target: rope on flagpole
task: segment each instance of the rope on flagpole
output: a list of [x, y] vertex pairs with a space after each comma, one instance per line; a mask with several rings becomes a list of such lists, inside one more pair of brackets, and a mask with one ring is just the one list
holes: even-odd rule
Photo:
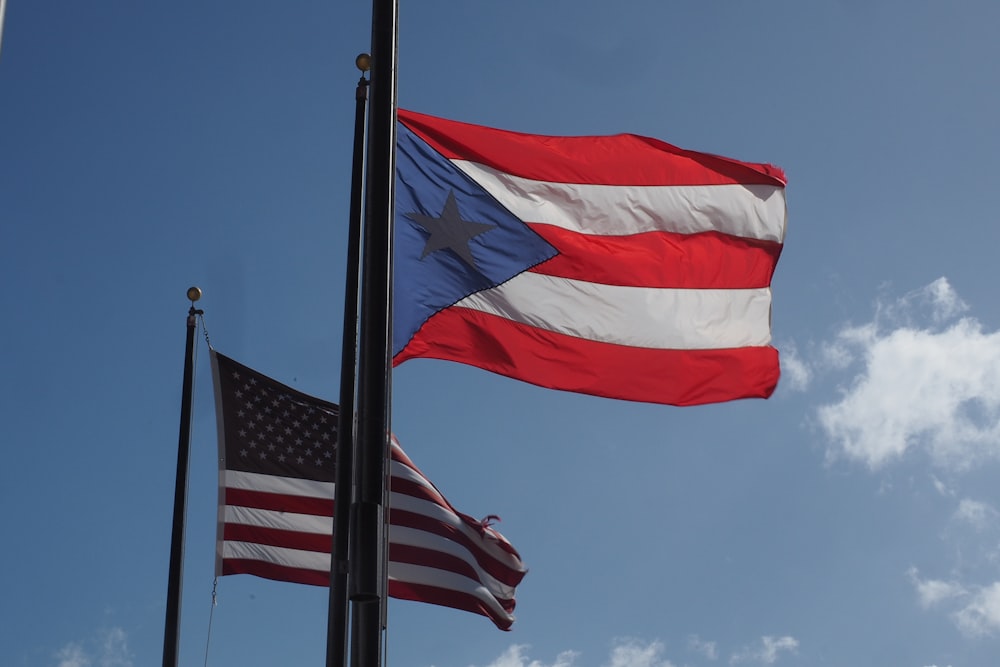
[[213, 584], [211, 596], [211, 605], [208, 623], [204, 663], [205, 667], [208, 665], [210, 643], [211, 639], [212, 624], [214, 616], [214, 611], [217, 605], [217, 591], [218, 577], [216, 576], [213, 580]]
[[208, 347], [210, 351], [214, 351], [210, 340], [206, 322], [204, 316], [204, 312], [199, 312], [198, 315], [199, 322], [203, 333], [204, 338]]

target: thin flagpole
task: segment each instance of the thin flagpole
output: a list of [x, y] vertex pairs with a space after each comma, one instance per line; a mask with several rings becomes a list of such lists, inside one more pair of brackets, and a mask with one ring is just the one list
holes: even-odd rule
[[6, 6], [6, 0], [0, 0], [0, 53], [2, 53], [2, 45], [4, 22]]
[[194, 342], [197, 316], [204, 312], [195, 308], [194, 303], [201, 298], [201, 289], [192, 286], [186, 293], [191, 305], [187, 317], [187, 325], [178, 449], [168, 581], [163, 650], [163, 667], [176, 667], [178, 663], [179, 635], [184, 543], [185, 537], [185, 521], [193, 397], [194, 357]]
[[370, 55], [361, 53], [356, 59], [356, 65], [363, 73], [357, 85], [348, 238], [348, 252], [345, 285], [338, 429], [337, 434], [336, 471], [333, 542], [329, 604], [326, 667], [345, 667], [348, 656], [347, 634], [349, 611], [348, 586], [349, 558], [349, 530], [352, 496], [354, 460], [354, 422], [357, 354], [358, 298], [362, 203], [364, 187], [364, 162], [365, 118], [367, 104], [368, 82], [364, 75], [370, 67]]
[[392, 318], [392, 251], [396, 84], [397, 0], [373, 0], [372, 25], [372, 98], [369, 115], [364, 239], [358, 360], [358, 421], [355, 475], [355, 499], [352, 505], [350, 547], [351, 562], [349, 584], [352, 607], [351, 667], [376, 667], [381, 665], [382, 613], [387, 585], [385, 507], [383, 501], [391, 419], [390, 341]]

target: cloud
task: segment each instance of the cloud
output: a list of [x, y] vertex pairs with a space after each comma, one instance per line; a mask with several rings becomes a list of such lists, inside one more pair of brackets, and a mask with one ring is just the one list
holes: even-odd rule
[[940, 495], [946, 497], [955, 495], [955, 492], [950, 489], [947, 485], [936, 477], [932, 475], [932, 482], [935, 488]]
[[89, 667], [92, 663], [85, 653], [82, 647], [76, 643], [71, 643], [56, 652], [57, 667]]
[[959, 506], [955, 513], [954, 518], [961, 522], [969, 524], [979, 531], [985, 530], [996, 518], [998, 513], [992, 506], [987, 503], [965, 498], [960, 501]]
[[486, 667], [573, 667], [575, 659], [578, 654], [572, 651], [565, 651], [561, 653], [556, 657], [556, 661], [549, 666], [538, 661], [533, 660], [529, 662], [524, 654], [528, 647], [525, 645], [518, 645], [514, 644], [507, 648], [502, 655]]
[[794, 391], [804, 391], [808, 386], [812, 377], [812, 370], [806, 361], [799, 356], [797, 347], [792, 343], [781, 346], [780, 353], [780, 359], [782, 386]]
[[965, 588], [957, 582], [928, 579], [920, 579], [917, 569], [911, 567], [907, 574], [915, 586], [921, 606], [926, 609], [936, 605], [943, 601], [967, 594]]
[[990, 586], [980, 589], [966, 606], [954, 614], [953, 618], [960, 631], [965, 635], [971, 637], [980, 637], [993, 635], [1000, 632], [1000, 582], [995, 582]]
[[920, 579], [915, 568], [911, 568], [908, 573], [917, 591], [921, 606], [925, 609], [943, 604], [950, 601], [962, 599], [960, 603], [952, 607], [951, 619], [962, 634], [971, 638], [978, 638], [1000, 634], [1000, 580], [987, 586], [970, 589], [957, 582], [928, 579], [924, 580]]
[[780, 651], [796, 652], [799, 645], [799, 641], [789, 635], [777, 638], [770, 636], [763, 636], [758, 643], [746, 647], [731, 656], [729, 662], [733, 664], [744, 662], [758, 662], [764, 664], [773, 664], [778, 660]]
[[[644, 642], [633, 639], [620, 639], [614, 643], [607, 661], [602, 663], [602, 667], [674, 667], [673, 663], [663, 657], [664, 645], [658, 641]], [[574, 651], [565, 651], [559, 654], [551, 665], [535, 660], [530, 660], [526, 655], [527, 645], [511, 645], [496, 659], [485, 667], [575, 667], [578, 653]]]
[[688, 646], [691, 650], [702, 655], [711, 660], [715, 660], [718, 656], [716, 644], [714, 641], [708, 641], [702, 640], [698, 635], [694, 635], [689, 638]]
[[[108, 630], [100, 632], [94, 640], [87, 642], [87, 646], [83, 644], [75, 642], [69, 643], [55, 653], [57, 667], [133, 667], [132, 659], [127, 646], [127, 636], [123, 629], [115, 627]], [[92, 644], [93, 648], [88, 649]]]
[[127, 640], [125, 632], [120, 628], [115, 627], [105, 633], [103, 640], [98, 664], [102, 667], [132, 667], [133, 663], [127, 645]]
[[936, 465], [961, 471], [986, 458], [997, 458], [1000, 448], [1000, 332], [986, 332], [975, 318], [953, 319], [968, 308], [942, 278], [889, 304], [878, 305], [873, 322], [846, 327], [820, 349], [819, 362], [828, 368], [848, 369], [859, 366], [836, 402], [819, 407], [816, 414], [821, 429], [830, 442], [830, 457], [841, 456], [864, 463], [875, 470], [919, 447], [927, 451]]
[[607, 667], [673, 667], [671, 662], [661, 657], [664, 647], [660, 642], [656, 641], [644, 644], [636, 640], [629, 639], [620, 641], [613, 647]]

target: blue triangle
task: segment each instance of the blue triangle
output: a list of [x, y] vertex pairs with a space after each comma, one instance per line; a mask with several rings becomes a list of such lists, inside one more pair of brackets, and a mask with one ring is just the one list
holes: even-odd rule
[[[399, 353], [427, 320], [439, 311], [449, 307], [467, 296], [503, 283], [518, 274], [558, 254], [557, 250], [498, 202], [478, 184], [403, 125], [399, 123], [397, 136], [394, 231], [394, 309], [393, 356]], [[441, 218], [450, 195], [454, 196], [461, 220], [493, 226], [467, 241], [473, 265], [450, 248], [440, 248], [423, 256], [430, 233], [418, 220], [422, 216]]]

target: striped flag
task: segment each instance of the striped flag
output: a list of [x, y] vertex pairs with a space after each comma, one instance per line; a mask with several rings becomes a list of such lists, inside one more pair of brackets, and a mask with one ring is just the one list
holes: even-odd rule
[[688, 406], [772, 394], [779, 377], [778, 351], [770, 345], [771, 279], [782, 248], [786, 222], [785, 177], [779, 168], [684, 150], [655, 139], [628, 134], [602, 137], [550, 137], [509, 132], [400, 110], [397, 147], [393, 363], [421, 357], [458, 361], [540, 386], [628, 400]]
[[[297, 391], [213, 351], [212, 358], [219, 436], [220, 476], [216, 574], [250, 574], [279, 581], [328, 586], [330, 579], [338, 406]], [[514, 622], [515, 588], [527, 572], [517, 552], [501, 534], [489, 526], [489, 520], [478, 521], [455, 510], [405, 454], [393, 436], [390, 455], [389, 545], [388, 594], [392, 597], [446, 606], [485, 615], [504, 631]]]

